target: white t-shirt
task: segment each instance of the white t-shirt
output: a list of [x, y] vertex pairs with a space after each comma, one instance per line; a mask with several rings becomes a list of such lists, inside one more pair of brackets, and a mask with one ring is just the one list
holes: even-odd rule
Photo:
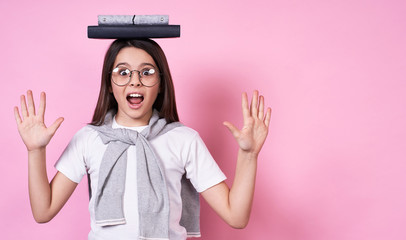
[[[212, 157], [204, 143], [197, 132], [190, 128], [183, 126], [170, 130], [170, 131], [151, 140], [150, 143], [163, 166], [167, 184], [170, 204], [170, 230], [169, 235], [171, 240], [182, 240], [186, 239], [186, 231], [183, 227], [179, 225], [182, 209], [181, 192], [181, 178], [186, 171], [186, 176], [191, 182], [197, 191], [201, 192], [227, 179]], [[79, 183], [83, 177], [89, 172], [91, 181], [92, 196], [95, 196], [98, 185], [98, 174], [101, 161], [107, 146], [103, 144], [97, 132], [92, 128], [85, 126], [76, 133], [56, 164], [55, 165], [56, 169], [74, 182]], [[91, 230], [88, 237], [89, 240], [105, 240], [116, 239], [125, 240], [138, 238], [138, 209], [136, 165], [136, 150], [135, 146], [129, 146], [127, 153], [127, 168], [124, 198], [124, 212], [127, 224], [105, 227], [95, 225], [94, 198], [90, 199], [89, 206], [91, 225]], [[125, 128], [117, 123], [114, 118], [112, 128]], [[146, 126], [141, 127], [129, 128], [141, 132]]]

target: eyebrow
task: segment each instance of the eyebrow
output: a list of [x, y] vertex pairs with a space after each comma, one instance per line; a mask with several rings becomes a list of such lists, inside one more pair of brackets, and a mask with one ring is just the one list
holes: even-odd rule
[[[142, 63], [137, 67], [151, 66], [155, 68], [157, 68], [156, 66], [151, 63]], [[126, 62], [121, 62], [117, 64], [116, 67], [123, 65], [129, 66], [130, 68], [130, 64], [129, 64]]]

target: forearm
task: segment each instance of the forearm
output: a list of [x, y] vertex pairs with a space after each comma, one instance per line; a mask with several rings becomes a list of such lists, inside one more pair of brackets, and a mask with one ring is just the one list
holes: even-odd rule
[[238, 153], [238, 156], [234, 181], [230, 190], [229, 195], [230, 223], [233, 227], [241, 228], [245, 227], [248, 223], [252, 205], [255, 188], [255, 184], [257, 165], [257, 155], [255, 154], [245, 152], [240, 149]]
[[238, 155], [238, 156], [234, 181], [230, 190], [225, 182], [220, 183], [202, 192], [202, 196], [220, 217], [233, 228], [244, 228], [248, 223], [250, 215], [253, 198], [255, 187], [255, 183], [257, 163], [257, 154], [249, 154], [240, 149]]
[[49, 212], [51, 203], [51, 190], [50, 185], [47, 174], [46, 167], [46, 151], [45, 147], [40, 149], [31, 151], [28, 152], [28, 169], [29, 191], [30, 200], [32, 212], [34, 217], [37, 222], [46, 222], [50, 220]]

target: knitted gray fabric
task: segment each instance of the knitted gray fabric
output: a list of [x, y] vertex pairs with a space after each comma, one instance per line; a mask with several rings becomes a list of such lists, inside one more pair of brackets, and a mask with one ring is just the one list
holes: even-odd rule
[[[160, 119], [155, 109], [149, 123], [149, 126], [140, 133], [129, 129], [119, 128], [113, 130], [112, 125], [114, 114], [110, 111], [106, 116], [104, 125], [100, 126], [88, 125], [98, 132], [104, 144], [108, 144], [101, 163], [99, 173], [98, 188], [95, 196], [95, 216], [96, 224], [100, 226], [106, 226], [122, 224], [126, 223], [123, 211], [123, 200], [125, 185], [127, 161], [127, 150], [130, 145], [136, 145], [137, 168], [138, 209], [139, 213], [139, 237], [145, 239], [154, 238], [165, 239], [169, 239], [169, 200], [164, 172], [154, 152], [149, 143], [150, 140], [171, 130], [183, 124], [176, 122], [167, 124], [165, 119]], [[190, 182], [184, 176], [182, 179], [182, 200], [183, 204], [182, 213], [182, 217], [180, 224], [184, 226], [190, 236], [200, 234], [199, 217], [199, 195]]]

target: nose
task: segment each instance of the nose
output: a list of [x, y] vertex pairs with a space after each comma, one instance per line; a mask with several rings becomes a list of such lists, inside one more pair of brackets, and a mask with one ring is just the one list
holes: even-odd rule
[[135, 86], [140, 86], [142, 85], [141, 80], [141, 78], [139, 72], [135, 70], [133, 70], [130, 75], [130, 84], [128, 85]]

